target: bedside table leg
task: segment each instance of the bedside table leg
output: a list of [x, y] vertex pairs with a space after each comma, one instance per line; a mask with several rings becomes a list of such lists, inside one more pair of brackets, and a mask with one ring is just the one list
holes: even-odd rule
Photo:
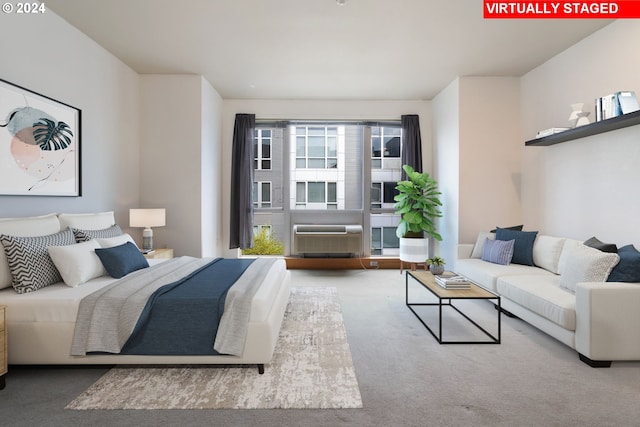
[[4, 389], [6, 385], [5, 375], [1, 375], [3, 376], [0, 376], [0, 390]]

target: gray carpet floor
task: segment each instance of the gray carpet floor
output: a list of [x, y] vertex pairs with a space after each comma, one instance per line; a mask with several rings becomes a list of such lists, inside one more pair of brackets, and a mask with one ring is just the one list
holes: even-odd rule
[[[106, 372], [108, 368], [52, 368], [10, 367], [6, 388], [0, 392], [0, 424], [9, 426], [206, 426], [473, 426], [640, 426], [640, 362], [614, 363], [610, 369], [594, 369], [580, 362], [574, 351], [518, 319], [502, 317], [502, 345], [439, 345], [404, 304], [404, 278], [397, 270], [361, 271], [306, 271], [292, 270], [293, 286], [332, 286], [337, 287], [363, 402], [364, 409], [330, 410], [136, 410], [72, 411], [63, 409], [66, 405]], [[486, 300], [461, 304], [465, 310], [489, 329], [495, 327], [496, 311]], [[466, 333], [475, 334], [459, 317], [447, 312], [445, 332], [464, 338]], [[411, 289], [417, 300], [420, 289]], [[425, 317], [435, 320], [430, 311]]]

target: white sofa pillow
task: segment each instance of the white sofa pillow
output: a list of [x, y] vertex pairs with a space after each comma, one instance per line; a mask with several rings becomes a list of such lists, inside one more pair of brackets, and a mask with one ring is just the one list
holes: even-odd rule
[[[56, 214], [50, 214], [48, 215], [18, 218], [0, 218], [0, 234], [22, 237], [29, 237], [55, 234], [61, 230], [60, 223]], [[0, 289], [7, 288], [12, 286], [12, 277], [6, 256], [4, 247], [0, 243]]]
[[559, 274], [559, 261], [566, 239], [557, 237], [542, 235], [538, 235], [534, 241], [533, 250], [533, 260], [535, 265], [556, 274]]
[[62, 213], [58, 215], [59, 220], [61, 225], [61, 229], [67, 228], [72, 228], [84, 230], [96, 230], [108, 228], [115, 224], [114, 211], [107, 211], [109, 212], [87, 213], [72, 214], [70, 213]]
[[597, 249], [586, 246], [578, 242], [571, 240], [566, 240], [559, 262], [559, 268], [561, 272], [560, 281], [560, 287], [564, 288], [575, 293], [577, 283], [586, 282], [605, 282], [613, 268], [619, 261], [619, 257], [617, 254], [601, 252]]
[[471, 254], [471, 258], [476, 258], [480, 259], [482, 257], [483, 249], [486, 239], [495, 240], [496, 236], [496, 233], [481, 231], [478, 235], [477, 239]]
[[47, 248], [49, 254], [59, 272], [65, 284], [72, 287], [75, 287], [91, 279], [105, 275], [106, 271], [103, 266], [99, 258], [94, 251], [101, 246], [95, 239], [90, 241], [64, 246], [51, 246]]

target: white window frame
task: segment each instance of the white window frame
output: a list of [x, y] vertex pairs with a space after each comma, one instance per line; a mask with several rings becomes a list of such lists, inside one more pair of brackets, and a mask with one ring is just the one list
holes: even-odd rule
[[[338, 150], [338, 145], [339, 131], [338, 126], [306, 125], [302, 125], [298, 126], [295, 126], [296, 133], [295, 148], [295, 169], [334, 169], [338, 168], [339, 155]], [[309, 156], [309, 145], [310, 129], [324, 129], [324, 157], [313, 157]], [[335, 139], [335, 146], [336, 156], [329, 156], [329, 139], [331, 138]], [[299, 155], [297, 147], [299, 137], [300, 138], [304, 138], [304, 155]], [[309, 167], [310, 160], [319, 160], [322, 159], [324, 163], [324, 167]], [[329, 129], [335, 129], [335, 135], [329, 135]], [[304, 166], [298, 166], [298, 160], [304, 160]], [[335, 160], [335, 166], [328, 167], [331, 160]], [[298, 132], [304, 128], [304, 135]]]
[[[272, 194], [273, 186], [271, 181], [253, 181], [253, 194], [257, 196], [257, 200], [253, 200], [253, 204], [254, 208], [259, 209], [267, 209], [273, 206], [272, 198]], [[263, 184], [268, 184], [268, 202], [264, 201], [263, 198], [264, 194], [263, 189]], [[269, 206], [263, 206], [267, 204]]]
[[[333, 210], [337, 209], [338, 204], [337, 201], [337, 182], [333, 181], [296, 181], [295, 186], [296, 208], [299, 209], [314, 209]], [[309, 202], [309, 183], [317, 184], [324, 183], [324, 202]], [[299, 200], [297, 188], [300, 184], [304, 185], [304, 200]], [[331, 184], [334, 188], [335, 201], [328, 201], [329, 191]]]
[[[257, 152], [254, 156], [254, 170], [272, 170], [273, 164], [273, 132], [271, 129], [255, 128], [254, 145]], [[264, 156], [263, 149], [264, 141], [268, 141], [269, 149], [269, 156]], [[263, 136], [263, 131], [268, 130], [271, 136], [267, 137]], [[269, 167], [267, 168], [263, 167], [263, 161], [269, 161]]]

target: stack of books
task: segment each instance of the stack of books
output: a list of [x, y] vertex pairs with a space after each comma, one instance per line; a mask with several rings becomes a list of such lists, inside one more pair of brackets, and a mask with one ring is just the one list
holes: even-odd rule
[[471, 282], [466, 278], [462, 276], [458, 275], [435, 275], [435, 282], [442, 287], [446, 289], [470, 289]]
[[595, 99], [596, 121], [604, 120], [633, 112], [640, 109], [636, 95], [634, 91], [622, 91]]

